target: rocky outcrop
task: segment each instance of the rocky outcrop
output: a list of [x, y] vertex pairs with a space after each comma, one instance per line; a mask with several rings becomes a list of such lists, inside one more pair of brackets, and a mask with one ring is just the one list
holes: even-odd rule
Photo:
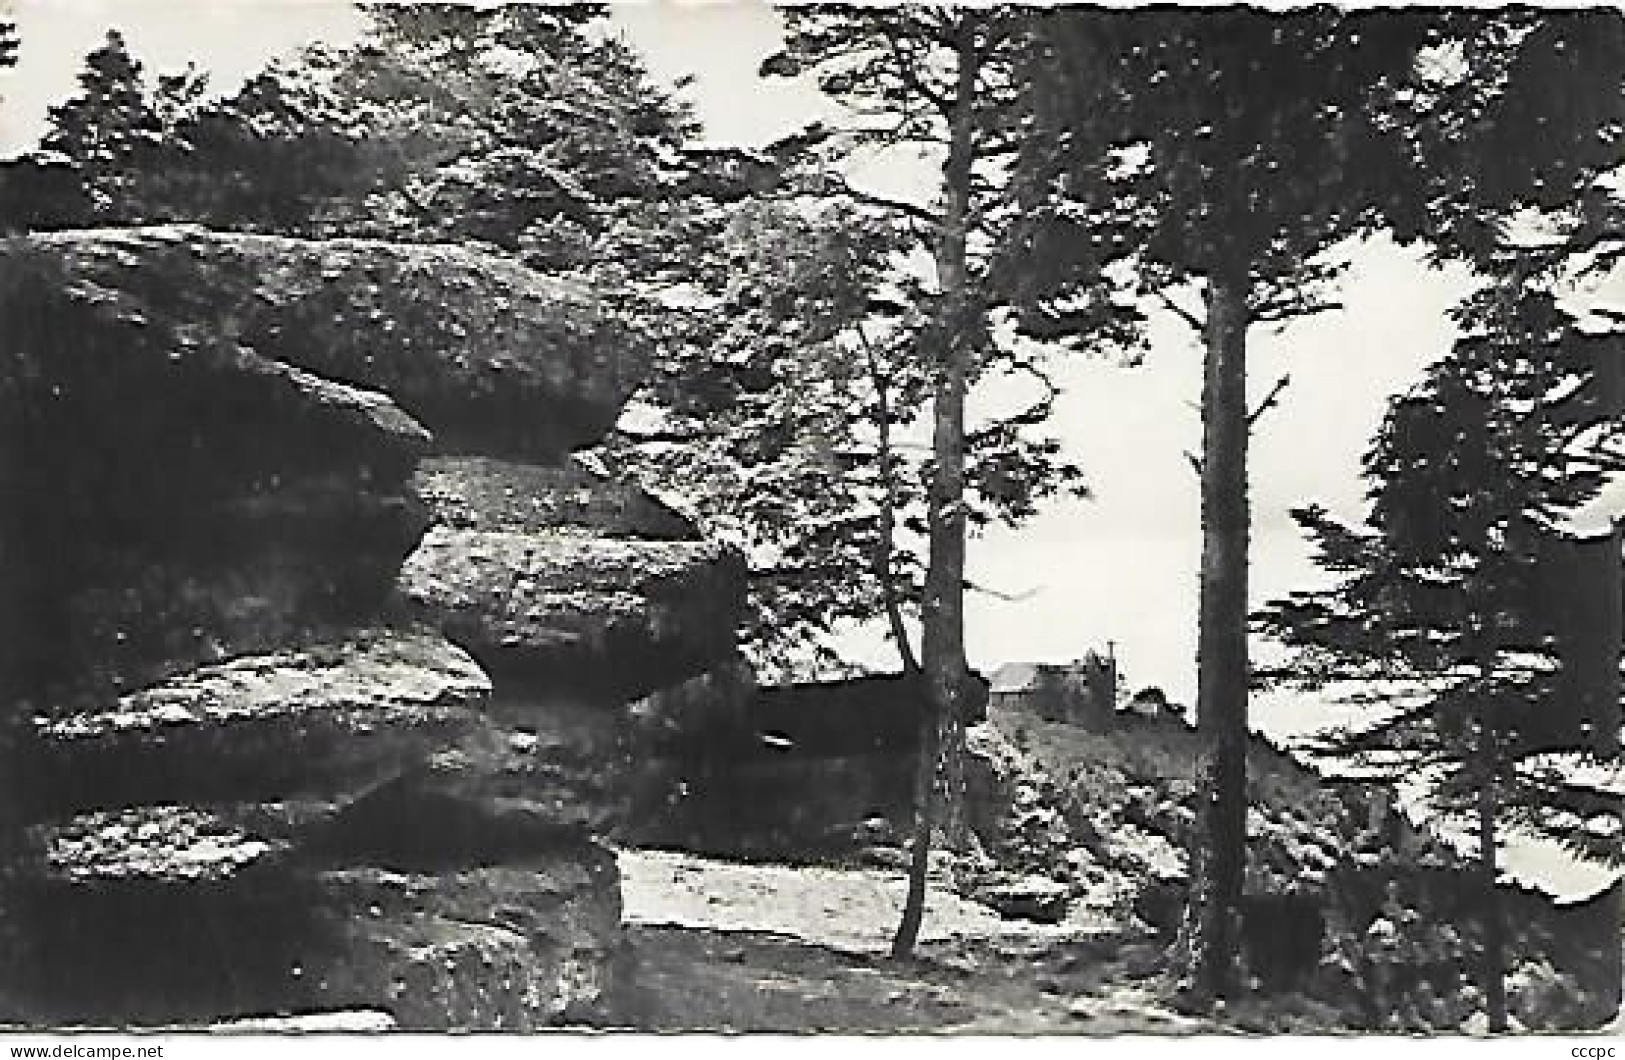
[[455, 247], [356, 240], [307, 241], [178, 227], [36, 236], [33, 243], [50, 254], [74, 290], [111, 293], [112, 305], [139, 303], [139, 311], [186, 323], [269, 358], [339, 383], [383, 393], [434, 431], [438, 448], [554, 462], [604, 436], [648, 368], [648, 350], [586, 290], [562, 280], [543, 277], [513, 262]]
[[[651, 699], [670, 698], [719, 671], [738, 672], [733, 640], [744, 597], [744, 568], [739, 555], [694, 538], [693, 528], [648, 496], [574, 466], [549, 469], [480, 457], [427, 460], [417, 480], [437, 522], [401, 570], [401, 595], [481, 663], [494, 678], [508, 741], [494, 744], [492, 753], [529, 739], [549, 748], [548, 773], [562, 788], [618, 792], [617, 813], [625, 808], [637, 718]], [[511, 780], [525, 773], [525, 766], [511, 766], [498, 774]], [[543, 494], [537, 484], [552, 483], [556, 492]]]
[[121, 697], [110, 709], [37, 717], [26, 763], [32, 772], [27, 790], [38, 813], [54, 814], [131, 805], [354, 794], [396, 774], [485, 723], [484, 707], [491, 688], [487, 678], [468, 656], [435, 633], [406, 630], [360, 631], [345, 641], [205, 666]]
[[[53, 873], [14, 888], [12, 907], [34, 925], [16, 959], [27, 962], [30, 1015], [39, 1022], [200, 1023], [242, 1013], [302, 1014], [357, 1008], [384, 1010], [404, 1029], [526, 1029], [601, 1018], [611, 961], [597, 940], [616, 938], [619, 927], [618, 885], [612, 858], [600, 849], [585, 856], [557, 857], [543, 850], [493, 866], [427, 871], [378, 866], [314, 869], [287, 844], [258, 838], [240, 822], [162, 807], [72, 822], [53, 840]], [[130, 837], [162, 836], [143, 843]]]
[[25, 243], [7, 254], [0, 303], [8, 325], [0, 362], [0, 590], [9, 605], [0, 616], [6, 652], [0, 671], [0, 692], [26, 700], [50, 689], [54, 703], [74, 694], [94, 703], [192, 665], [278, 647], [349, 625], [382, 607], [402, 558], [414, 548], [426, 524], [408, 481], [430, 435], [385, 396], [326, 380], [158, 314], [127, 292], [75, 285], [58, 257]]
[[573, 461], [557, 465], [525, 464], [479, 456], [437, 457], [422, 460], [415, 481], [418, 491], [432, 506], [437, 525], [456, 531], [516, 531], [549, 530], [586, 537], [678, 541], [693, 540], [695, 528], [679, 515], [632, 484], [608, 479]]
[[608, 1018], [620, 928], [616, 864], [602, 843], [625, 819], [635, 702], [687, 684], [729, 659], [744, 588], [741, 562], [636, 488], [591, 473], [568, 455], [607, 430], [647, 364], [643, 348], [589, 293], [487, 256], [447, 247], [291, 240], [178, 228], [56, 233], [12, 242], [0, 267], [0, 586], [0, 703], [7, 709], [7, 779], [0, 994], [24, 1021], [171, 1024], [365, 1010], [403, 1028], [523, 1029]]
[[701, 541], [625, 541], [588, 537], [545, 527], [532, 531], [463, 531], [438, 528], [431, 530], [403, 570], [401, 589], [405, 598], [439, 617], [453, 638], [494, 671], [556, 678], [585, 692], [625, 699], [641, 696], [700, 670], [732, 647], [729, 627], [717, 625], [718, 603], [736, 595], [744, 574], [734, 553]]

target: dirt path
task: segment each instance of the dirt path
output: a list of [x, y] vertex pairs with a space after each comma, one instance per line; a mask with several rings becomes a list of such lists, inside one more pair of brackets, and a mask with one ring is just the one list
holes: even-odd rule
[[[730, 862], [682, 853], [635, 850], [621, 853], [624, 920], [630, 924], [679, 925], [720, 930], [772, 932], [855, 954], [885, 954], [905, 899], [906, 881], [901, 873], [871, 869], [838, 869]], [[954, 940], [1057, 941], [1117, 933], [1119, 926], [1105, 913], [1078, 902], [1067, 921], [1056, 925], [1004, 919], [990, 909], [933, 885], [929, 889], [920, 939], [926, 943]]]
[[1085, 909], [1058, 926], [1003, 920], [989, 909], [933, 888], [918, 962], [899, 966], [884, 957], [905, 890], [902, 876], [885, 872], [738, 864], [679, 854], [628, 850], [621, 857], [624, 909], [631, 945], [627, 1022], [646, 1030], [1053, 1033], [1192, 1033], [1205, 1027], [1161, 1005], [1148, 981], [1134, 979], [1128, 970], [1148, 956], [1147, 946], [1096, 911]]

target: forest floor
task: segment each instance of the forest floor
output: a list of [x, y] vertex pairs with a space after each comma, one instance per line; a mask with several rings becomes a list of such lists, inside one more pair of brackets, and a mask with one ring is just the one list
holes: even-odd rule
[[625, 851], [621, 856], [624, 911], [630, 942], [625, 1018], [637, 1030], [873, 1033], [950, 1031], [956, 1033], [1189, 1034], [1219, 1029], [1173, 1012], [1165, 1003], [1160, 982], [1146, 974], [1157, 954], [1151, 942], [1084, 901], [1057, 926], [1001, 918], [991, 910], [934, 887], [929, 895], [917, 960], [902, 964], [887, 959], [890, 936], [901, 909], [906, 881], [896, 872], [740, 864], [673, 852]]

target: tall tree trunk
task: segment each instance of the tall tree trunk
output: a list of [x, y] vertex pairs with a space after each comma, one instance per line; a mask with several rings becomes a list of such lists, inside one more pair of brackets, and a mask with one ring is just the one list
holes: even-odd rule
[[1481, 721], [1478, 748], [1480, 785], [1477, 802], [1477, 827], [1479, 846], [1478, 866], [1483, 897], [1483, 948], [1480, 978], [1485, 997], [1488, 1028], [1491, 1033], [1505, 1033], [1508, 1025], [1507, 999], [1505, 985], [1506, 963], [1506, 929], [1498, 890], [1497, 831], [1499, 751], [1493, 726]]
[[1209, 278], [1202, 408], [1204, 442], [1200, 476], [1203, 543], [1200, 581], [1198, 723], [1203, 755], [1199, 825], [1194, 852], [1189, 963], [1195, 995], [1205, 1001], [1234, 991], [1238, 937], [1235, 923], [1243, 884], [1245, 847], [1248, 652], [1247, 633], [1249, 524], [1247, 486], [1248, 413], [1246, 403], [1246, 271], [1216, 273]]
[[[1600, 758], [1617, 760], [1621, 750], [1621, 686], [1620, 673], [1622, 630], [1625, 625], [1625, 544], [1621, 522], [1616, 520], [1608, 536], [1582, 545], [1583, 575], [1589, 587], [1586, 612], [1581, 623], [1581, 656], [1577, 661], [1577, 684], [1583, 707], [1583, 716], [1590, 726], [1592, 752]], [[1625, 924], [1625, 884], [1616, 883], [1606, 901], [1614, 908], [1607, 922], [1615, 926], [1615, 937], [1604, 944], [1605, 968], [1597, 987], [1602, 988], [1608, 1013], [1620, 1012], [1622, 982], [1625, 978], [1619, 925]], [[1618, 423], [1625, 414], [1625, 364], [1617, 352], [1603, 359], [1596, 378], [1602, 415]]]
[[857, 333], [866, 355], [867, 367], [877, 403], [878, 460], [883, 492], [879, 538], [874, 563], [890, 633], [898, 651], [903, 670], [905, 695], [910, 706], [920, 712], [921, 733], [916, 750], [914, 788], [915, 820], [909, 874], [909, 889], [904, 913], [893, 942], [892, 957], [902, 960], [910, 955], [922, 922], [929, 860], [930, 833], [935, 817], [933, 810], [938, 751], [936, 712], [930, 708], [930, 695], [924, 681], [922, 668], [911, 644], [896, 583], [894, 568], [896, 520], [898, 501], [888, 381], [868, 337], [860, 326]]
[[889, 379], [864, 328], [859, 323], [855, 331], [865, 355], [866, 369], [876, 397], [878, 470], [882, 488], [879, 535], [874, 565], [890, 633], [898, 651], [904, 674], [911, 679], [919, 676], [921, 668], [908, 636], [894, 569], [897, 515], [899, 504], [895, 451], [892, 442], [892, 410]]
[[923, 680], [914, 679], [906, 682], [922, 706], [922, 730], [916, 757], [914, 785], [915, 816], [908, 875], [908, 886], [903, 914], [893, 938], [890, 957], [895, 960], [905, 960], [912, 956], [923, 920], [928, 875], [931, 832], [936, 818], [935, 807], [940, 746], [937, 714], [929, 685]]
[[929, 697], [922, 725], [920, 778], [907, 901], [892, 947], [892, 957], [903, 960], [912, 954], [923, 915], [932, 824], [933, 778], [924, 775], [927, 769], [947, 779], [943, 802], [951, 835], [963, 819], [953, 778], [963, 773], [954, 766], [963, 756], [963, 688], [966, 676], [963, 611], [965, 564], [965, 402], [970, 353], [967, 246], [970, 206], [975, 88], [977, 73], [973, 18], [964, 16], [956, 43], [957, 89], [950, 116], [950, 145], [943, 172], [944, 208], [935, 261], [942, 290], [942, 307], [936, 330], [940, 353], [934, 388], [934, 473], [928, 494], [929, 555], [922, 612], [922, 668]]
[[[1616, 519], [1609, 535], [1604, 539], [1596, 569], [1601, 600], [1597, 620], [1596, 676], [1590, 683], [1595, 699], [1592, 711], [1595, 753], [1601, 758], [1618, 763], [1621, 752], [1622, 694], [1620, 671], [1622, 642], [1625, 638], [1625, 525]], [[1612, 937], [1602, 940], [1603, 968], [1597, 986], [1602, 1002], [1598, 1007], [1611, 1016], [1621, 1012], [1625, 999], [1625, 910], [1625, 881], [1616, 881], [1604, 900], [1611, 910], [1604, 923], [1611, 925]], [[1625, 407], [1617, 403], [1612, 407], [1617, 417]], [[1616, 403], [1623, 388], [1616, 381]], [[1616, 813], [1625, 812], [1616, 804]]]

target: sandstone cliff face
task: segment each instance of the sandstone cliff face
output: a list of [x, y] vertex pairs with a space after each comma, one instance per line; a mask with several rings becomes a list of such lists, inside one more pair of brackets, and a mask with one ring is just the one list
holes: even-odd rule
[[0, 701], [7, 721], [6, 884], [0, 927], [12, 958], [1, 993], [25, 1020], [170, 1023], [358, 1008], [387, 1012], [400, 1027], [498, 1029], [605, 1018], [612, 994], [620, 903], [614, 860], [600, 842], [624, 817], [633, 701], [696, 678], [730, 655], [744, 585], [740, 562], [648, 497], [572, 464], [569, 453], [604, 433], [646, 368], [646, 352], [590, 294], [467, 250], [360, 242], [315, 243], [178, 228], [58, 233], [8, 243], [0, 272], [0, 580]]

